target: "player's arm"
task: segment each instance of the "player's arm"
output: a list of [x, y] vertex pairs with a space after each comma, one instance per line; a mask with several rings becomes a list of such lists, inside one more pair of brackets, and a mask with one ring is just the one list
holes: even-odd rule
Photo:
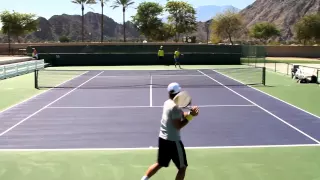
[[185, 118], [184, 117], [181, 121], [180, 117], [179, 119], [175, 119], [174, 118], [173, 123], [176, 129], [180, 130], [181, 129], [189, 123], [189, 121]]
[[[183, 128], [184, 126], [188, 124], [188, 122], [184, 117], [185, 117], [185, 113], [179, 108], [176, 106], [171, 110], [170, 115], [172, 119], [173, 126], [177, 129], [179, 130]], [[183, 117], [184, 118], [181, 118], [181, 113], [183, 113]], [[178, 117], [180, 118], [177, 118]]]
[[[180, 119], [174, 119], [173, 121], [175, 128], [177, 128], [179, 130], [186, 126], [190, 121], [191, 121], [190, 116], [192, 116], [196, 114], [198, 114], [199, 110], [198, 107], [194, 107], [190, 112], [183, 112], [183, 116], [182, 120]], [[173, 112], [174, 111], [178, 111], [179, 110], [174, 108]]]

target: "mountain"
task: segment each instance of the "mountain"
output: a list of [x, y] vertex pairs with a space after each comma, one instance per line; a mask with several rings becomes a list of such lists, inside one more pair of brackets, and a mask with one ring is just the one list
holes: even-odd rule
[[303, 16], [314, 13], [320, 13], [320, 0], [256, 0], [253, 4], [240, 11], [240, 13], [244, 18], [244, 22], [247, 28], [252, 27], [255, 23], [264, 21], [274, 23], [281, 31], [282, 37], [279, 39], [284, 40], [288, 40], [293, 38], [294, 34], [293, 28], [294, 24], [298, 22]]
[[[198, 22], [203, 22], [207, 21], [211, 19], [217, 14], [223, 12], [227, 10], [234, 10], [238, 12], [240, 11], [239, 9], [234, 7], [230, 5], [226, 6], [218, 6], [212, 5], [209, 5], [205, 6], [200, 6], [197, 8], [195, 8], [196, 12], [196, 18]], [[163, 22], [167, 22], [167, 18], [168, 16], [167, 14], [163, 16], [162, 19]]]
[[234, 10], [238, 12], [240, 10], [232, 6], [221, 6], [209, 5], [207, 6], [200, 6], [197, 8], [196, 9], [197, 15], [196, 13], [197, 21], [199, 21], [204, 22], [209, 20], [213, 18], [216, 14], [223, 12], [227, 10]]
[[[280, 41], [292, 40], [294, 36], [293, 25], [304, 16], [310, 14], [318, 12], [320, 13], [320, 0], [256, 0], [255, 2], [241, 11], [231, 6], [201, 6], [197, 8], [196, 7], [198, 23], [197, 31], [189, 35], [195, 35], [199, 41], [205, 42], [207, 37], [207, 30], [205, 25], [205, 21], [210, 20], [214, 15], [227, 9], [234, 9], [240, 12], [244, 19], [244, 24], [247, 28], [251, 28], [256, 23], [265, 21], [273, 23], [281, 30], [281, 34]], [[47, 20], [44, 18], [38, 18], [40, 31], [30, 34], [24, 37], [26, 42], [47, 41], [58, 41], [61, 36], [68, 36], [73, 41], [81, 41], [81, 16], [77, 15], [71, 15], [64, 14], [60, 15], [56, 15]], [[85, 16], [85, 41], [100, 41], [100, 23], [101, 15], [96, 13], [88, 12]], [[104, 30], [105, 40], [121, 41], [123, 38], [123, 25], [116, 22], [112, 19], [104, 15]], [[128, 40], [133, 39], [143, 39], [139, 32], [136, 30], [131, 22], [126, 22], [126, 31]], [[0, 42], [7, 42], [7, 35], [0, 35]], [[243, 35], [244, 40], [248, 38]]]
[[[39, 27], [40, 31], [29, 34], [25, 38], [26, 41], [33, 41], [38, 40], [45, 41], [58, 41], [61, 36], [65, 36], [69, 37], [73, 41], [81, 41], [81, 15], [70, 15], [64, 14], [62, 15], [57, 15], [53, 16], [48, 20], [42, 17], [38, 19], [39, 23]], [[101, 19], [101, 15], [97, 13], [88, 12], [84, 17], [84, 37], [85, 41], [100, 41], [101, 24], [100, 23]], [[118, 41], [123, 39], [123, 25], [116, 22], [112, 19], [104, 15], [104, 30], [105, 40], [118, 40]], [[133, 38], [139, 38], [140, 35], [131, 22], [126, 22], [126, 34], [128, 39]]]

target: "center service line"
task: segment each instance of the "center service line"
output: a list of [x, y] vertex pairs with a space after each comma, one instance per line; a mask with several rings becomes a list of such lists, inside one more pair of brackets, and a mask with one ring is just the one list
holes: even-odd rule
[[152, 96], [153, 98], [152, 91], [152, 82], [153, 84], [152, 76], [150, 76], [150, 107], [152, 107], [153, 106], [152, 101]]

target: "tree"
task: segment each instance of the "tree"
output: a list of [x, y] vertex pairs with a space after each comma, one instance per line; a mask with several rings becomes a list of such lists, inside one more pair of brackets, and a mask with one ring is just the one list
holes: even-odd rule
[[20, 36], [33, 32], [37, 30], [38, 22], [36, 19], [36, 15], [35, 14], [21, 13], [15, 12], [11, 13], [8, 11], [2, 11], [4, 12], [0, 13], [0, 18], [2, 25], [1, 29], [2, 33], [7, 34], [8, 34], [9, 40], [11, 35], [16, 38], [19, 43], [19, 37]]
[[175, 30], [174, 26], [170, 24], [164, 23], [162, 23], [162, 24], [157, 31], [159, 33], [154, 34], [153, 39], [159, 41], [166, 41], [171, 38], [175, 36], [176, 33]]
[[70, 39], [66, 36], [61, 36], [59, 39], [60, 42], [63, 43], [70, 42]]
[[233, 45], [232, 37], [236, 35], [238, 33], [243, 29], [242, 22], [242, 17], [238, 13], [234, 11], [229, 10], [225, 12], [217, 15], [212, 19], [211, 28], [213, 32], [213, 35], [211, 36], [216, 36], [220, 38], [221, 39], [229, 39], [230, 43]]
[[103, 42], [104, 38], [104, 31], [103, 33], [104, 29], [104, 5], [105, 5], [107, 1], [110, 1], [108, 0], [100, 0], [101, 8], [102, 12], [101, 15], [101, 44]]
[[138, 30], [144, 35], [148, 38], [148, 42], [151, 39], [156, 39], [159, 34], [161, 30], [160, 28], [164, 25], [163, 24], [161, 20], [158, 16], [162, 14], [163, 10], [163, 8], [159, 3], [151, 2], [142, 2], [137, 8], [137, 12], [135, 16], [133, 16], [133, 23]]
[[211, 43], [216, 44], [221, 43], [221, 39], [215, 34], [212, 34], [210, 38]]
[[258, 23], [253, 26], [250, 31], [250, 36], [254, 38], [266, 41], [270, 38], [275, 36], [279, 36], [280, 34], [280, 32], [274, 24], [267, 22], [260, 22], [262, 23]]
[[121, 6], [122, 7], [123, 17], [123, 30], [124, 42], [126, 42], [126, 30], [125, 15], [126, 9], [130, 6], [134, 4], [135, 3], [131, 0], [115, 0], [113, 5], [111, 6], [113, 9], [117, 8]]
[[94, 0], [72, 0], [71, 2], [75, 4], [77, 4], [81, 5], [82, 15], [82, 42], [84, 42], [84, 6], [90, 4], [96, 4], [96, 1]]
[[194, 32], [197, 28], [196, 18], [195, 16], [196, 12], [192, 5], [182, 1], [168, 1], [165, 7], [165, 9], [169, 14], [168, 19], [169, 23], [173, 24], [175, 28], [175, 36], [176, 36], [175, 40], [178, 41], [180, 38], [180, 34], [186, 33], [190, 33]]
[[304, 46], [308, 40], [309, 41], [313, 39], [318, 40], [320, 39], [320, 13], [316, 14], [314, 14], [305, 16], [299, 21], [296, 23], [294, 27], [296, 39], [300, 40], [298, 41], [303, 41]]

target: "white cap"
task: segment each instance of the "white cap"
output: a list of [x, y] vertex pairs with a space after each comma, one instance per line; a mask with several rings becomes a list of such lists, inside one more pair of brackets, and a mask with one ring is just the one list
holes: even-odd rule
[[181, 88], [179, 84], [175, 82], [171, 83], [170, 83], [167, 88], [168, 92], [171, 92], [171, 94], [176, 94], [180, 92]]

